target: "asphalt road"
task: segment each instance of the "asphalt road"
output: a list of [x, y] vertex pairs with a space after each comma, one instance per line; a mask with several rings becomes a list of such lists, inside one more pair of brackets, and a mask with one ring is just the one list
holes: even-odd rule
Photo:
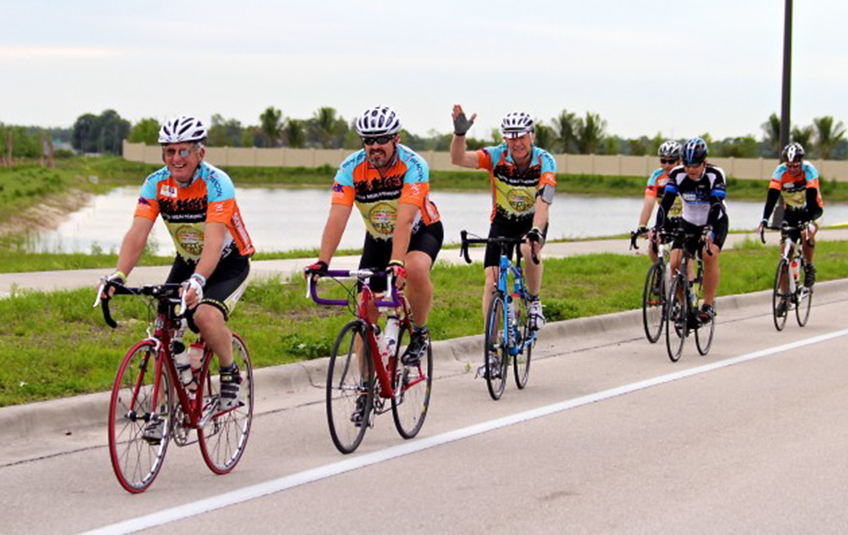
[[691, 340], [678, 364], [669, 362], [663, 345], [651, 345], [633, 323], [551, 339], [540, 345], [527, 390], [517, 391], [511, 383], [500, 402], [490, 400], [484, 383], [466, 371], [466, 363], [477, 362], [476, 353], [438, 361], [430, 412], [420, 437], [403, 442], [388, 415], [380, 416], [355, 455], [343, 456], [334, 449], [327, 432], [321, 389], [309, 388], [264, 392], [266, 409], [257, 416], [244, 459], [230, 476], [214, 476], [203, 464], [197, 446], [170, 447], [162, 473], [146, 493], [132, 497], [120, 488], [112, 474], [105, 445], [105, 424], [99, 432], [75, 434], [60, 448], [34, 435], [15, 447], [19, 459], [4, 458], [0, 466], [0, 501], [5, 507], [0, 533], [76, 533], [103, 527], [102, 533], [119, 533], [147, 527], [151, 533], [444, 533], [845, 533], [848, 529], [848, 411], [848, 351], [848, 290], [819, 295], [808, 326], [800, 329], [791, 318], [784, 333], [775, 332], [767, 303], [721, 308], [714, 346], [708, 357], [698, 357]]

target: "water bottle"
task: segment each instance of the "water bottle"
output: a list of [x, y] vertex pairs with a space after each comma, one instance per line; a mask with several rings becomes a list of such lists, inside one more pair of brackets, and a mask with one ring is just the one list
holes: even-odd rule
[[796, 258], [791, 261], [791, 270], [792, 276], [795, 281], [798, 281], [800, 272], [800, 268], [799, 263]]
[[[395, 354], [400, 330], [399, 318], [395, 315], [391, 315], [387, 319], [385, 332], [383, 338], [385, 345], [386, 353], [383, 354], [387, 356], [392, 356]], [[382, 354], [382, 347], [381, 352]]]
[[171, 343], [171, 350], [176, 369], [182, 384], [186, 385], [190, 383], [192, 379], [192, 373], [189, 358], [189, 351], [182, 339], [185, 331], [185, 322], [183, 321], [177, 329]]

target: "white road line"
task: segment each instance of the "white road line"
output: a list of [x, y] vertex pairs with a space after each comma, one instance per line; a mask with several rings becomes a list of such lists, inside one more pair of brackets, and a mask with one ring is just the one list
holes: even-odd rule
[[83, 535], [125, 534], [144, 530], [236, 504], [241, 503], [355, 470], [512, 425], [682, 379], [738, 364], [785, 352], [848, 335], [848, 328], [827, 334], [688, 369], [519, 413], [433, 436], [419, 439], [388, 448], [258, 484], [107, 526], [87, 532]]

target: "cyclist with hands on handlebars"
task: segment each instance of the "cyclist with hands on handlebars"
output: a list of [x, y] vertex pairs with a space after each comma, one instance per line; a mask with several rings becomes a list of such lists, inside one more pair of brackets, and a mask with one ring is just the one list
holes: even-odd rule
[[[661, 166], [652, 173], [648, 180], [645, 192], [643, 208], [639, 218], [639, 225], [636, 231], [631, 233], [631, 242], [635, 244], [635, 239], [640, 236], [647, 235], [649, 241], [648, 254], [652, 262], [656, 262], [658, 253], [657, 244], [659, 237], [649, 230], [648, 224], [655, 205], [663, 198], [665, 187], [668, 181], [671, 170], [680, 164], [682, 147], [677, 141], [667, 140], [659, 146], [658, 151]], [[672, 206], [669, 217], [678, 219], [682, 210], [682, 204], [679, 196]]]
[[805, 151], [801, 143], [793, 142], [784, 148], [781, 155], [782, 162], [776, 168], [771, 179], [761, 222], [756, 230], [762, 234], [778, 201], [782, 196], [784, 205], [784, 222], [791, 227], [797, 227], [802, 223], [807, 223], [805, 230], [801, 231], [802, 250], [806, 263], [804, 285], [809, 288], [814, 284], [816, 275], [813, 259], [815, 251], [815, 242], [814, 238], [818, 228], [816, 222], [823, 214], [823, 203], [819, 183], [819, 176], [815, 167], [808, 161], [804, 159]]
[[[319, 260], [304, 269], [306, 275], [326, 273], [343, 234], [354, 204], [359, 208], [367, 230], [359, 269], [389, 270], [398, 285], [404, 284], [414, 320], [413, 334], [402, 360], [407, 365], [416, 365], [426, 353], [430, 343], [427, 322], [433, 296], [430, 272], [443, 243], [443, 230], [438, 211], [429, 196], [429, 169], [425, 160], [400, 142], [401, 121], [395, 111], [387, 106], [375, 106], [365, 110], [357, 120], [355, 127], [364, 147], [347, 158], [338, 169], [332, 189], [332, 206], [323, 232]], [[376, 293], [386, 290], [386, 279], [373, 279], [370, 286]], [[375, 307], [369, 319], [375, 323], [380, 315]]]
[[[142, 188], [131, 226], [121, 245], [116, 271], [104, 279], [98, 299], [109, 299], [116, 291], [112, 284], [125, 284], [128, 276], [138, 262], [157, 217], [161, 215], [172, 237], [177, 253], [166, 283], [183, 283], [182, 294], [189, 310], [184, 312], [195, 324], [208, 347], [217, 354], [220, 364], [221, 393], [220, 408], [224, 411], [239, 405], [241, 376], [233, 360], [232, 333], [225, 323], [246, 288], [251, 256], [254, 250], [236, 201], [233, 183], [227, 174], [204, 161], [207, 129], [197, 118], [182, 115], [167, 121], [161, 128], [158, 137], [165, 166], [147, 177]], [[145, 437], [154, 440], [161, 437], [163, 421], [158, 421], [159, 429], [145, 429]]]
[[[500, 131], [504, 138], [504, 144], [466, 152], [466, 134], [473, 124], [477, 114], [467, 118], [461, 106], [455, 105], [452, 112], [454, 133], [451, 144], [451, 163], [462, 167], [488, 170], [493, 192], [493, 205], [489, 237], [526, 237], [529, 243], [521, 245], [521, 254], [526, 260], [526, 272], [530, 301], [528, 312], [531, 328], [538, 329], [544, 326], [545, 321], [539, 296], [542, 282], [543, 270], [541, 251], [545, 242], [549, 218], [549, 207], [553, 200], [556, 186], [556, 162], [547, 151], [533, 145], [535, 127], [531, 116], [524, 112], [513, 112], [506, 115], [501, 122]], [[488, 244], [486, 250], [484, 263], [486, 280], [483, 297], [483, 317], [485, 322], [497, 282], [500, 251], [496, 244]], [[531, 247], [540, 260], [538, 264], [531, 262]]]
[[691, 138], [682, 149], [682, 166], [675, 167], [670, 173], [668, 182], [657, 214], [655, 230], [673, 225], [671, 218], [666, 216], [679, 195], [683, 203], [679, 227], [680, 232], [673, 242], [670, 262], [672, 273], [679, 269], [682, 257], [682, 248], [685, 247], [694, 254], [702, 238], [704, 243], [702, 259], [704, 263], [704, 304], [698, 314], [698, 320], [704, 323], [712, 320], [715, 314], [714, 305], [720, 278], [719, 256], [728, 232], [728, 219], [724, 202], [726, 194], [726, 177], [722, 169], [706, 162], [708, 151], [707, 143], [702, 138]]

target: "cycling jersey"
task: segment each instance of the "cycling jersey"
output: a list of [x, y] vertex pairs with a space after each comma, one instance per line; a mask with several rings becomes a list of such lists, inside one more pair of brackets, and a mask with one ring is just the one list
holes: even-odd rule
[[493, 195], [492, 199], [493, 207], [490, 219], [494, 222], [496, 218], [508, 223], [532, 220], [535, 210], [536, 197], [543, 187], [547, 185], [556, 188], [556, 164], [554, 159], [547, 151], [533, 146], [529, 168], [521, 172], [515, 164], [506, 144], [497, 146], [484, 148], [477, 151], [478, 157], [478, 169], [485, 169], [489, 171]]
[[225, 223], [227, 231], [220, 256], [225, 257], [237, 249], [239, 256], [253, 255], [254, 249], [235, 199], [235, 190], [231, 179], [225, 172], [205, 162], [201, 162], [190, 182], [185, 186], [172, 177], [166, 166], [148, 176], [142, 188], [134, 216], [154, 220], [161, 214], [175, 245], [178, 255], [187, 261], [197, 262], [203, 250], [205, 226], [209, 222]]
[[[652, 197], [662, 199], [668, 179], [668, 177], [662, 168], [658, 168], [650, 175], [645, 192], [645, 197]], [[676, 198], [669, 212], [669, 217], [680, 217], [682, 210], [682, 202], [680, 197]]]
[[720, 168], [710, 164], [706, 164], [704, 172], [699, 180], [693, 180], [688, 177], [683, 166], [675, 167], [670, 173], [661, 205], [663, 209], [658, 212], [657, 223], [662, 224], [665, 218], [663, 214], [668, 212], [675, 198], [679, 195], [683, 200], [682, 219], [693, 225], [703, 226], [710, 224], [714, 226], [718, 220], [725, 216], [725, 210], [724, 201], [726, 193], [726, 180], [724, 171]]
[[807, 188], [816, 188], [818, 192], [816, 200], [819, 208], [824, 207], [819, 184], [819, 176], [815, 167], [809, 161], [803, 161], [799, 176], [795, 177], [791, 175], [786, 164], [782, 163], [775, 169], [768, 188], [780, 191], [786, 206], [792, 209], [799, 209], [807, 206], [806, 192]]
[[391, 238], [396, 226], [398, 204], [413, 204], [419, 208], [413, 227], [413, 233], [421, 224], [428, 225], [438, 222], [440, 217], [437, 208], [429, 199], [429, 169], [425, 160], [409, 148], [401, 144], [397, 144], [397, 153], [394, 161], [386, 172], [386, 176], [382, 177], [379, 171], [368, 162], [364, 148], [349, 156], [341, 165], [334, 179], [332, 203], [350, 206], [356, 205], [364, 220], [368, 233], [376, 239], [387, 240]]

